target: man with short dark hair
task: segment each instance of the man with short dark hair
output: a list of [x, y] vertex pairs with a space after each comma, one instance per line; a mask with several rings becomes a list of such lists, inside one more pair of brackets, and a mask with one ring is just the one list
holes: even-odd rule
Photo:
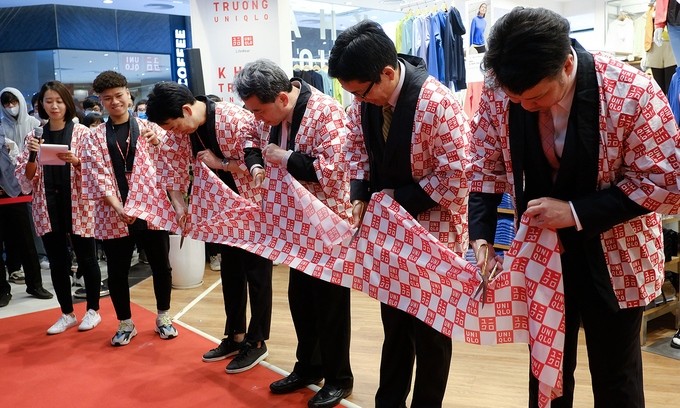
[[[348, 184], [341, 153], [346, 133], [346, 117], [342, 108], [335, 100], [312, 87], [299, 78], [289, 78], [283, 70], [270, 60], [261, 59], [244, 66], [234, 79], [234, 87], [239, 96], [258, 121], [258, 129], [269, 141], [263, 149], [252, 143], [246, 145], [245, 162], [259, 187], [265, 179], [264, 158], [268, 166], [282, 166], [334, 212], [346, 218]], [[289, 376], [270, 385], [272, 393], [288, 393], [324, 379], [324, 385], [308, 403], [309, 408], [332, 407], [351, 394], [353, 386], [353, 376], [349, 362], [350, 332], [350, 289], [307, 275], [301, 271], [291, 268], [288, 294], [290, 309], [298, 340], [295, 368]]]
[[[530, 218], [533, 227], [555, 229], [564, 252], [560, 253], [564, 288], [565, 343], [564, 355], [554, 358], [563, 361], [563, 396], [552, 400], [552, 408], [572, 407], [579, 327], [585, 331], [595, 407], [645, 407], [640, 335], [643, 308], [657, 296], [665, 276], [660, 213], [677, 214], [680, 206], [678, 132], [667, 100], [658, 85], [642, 72], [607, 55], [589, 52], [569, 36], [569, 20], [547, 9], [517, 7], [497, 21], [490, 31], [483, 63], [487, 76], [486, 87], [472, 122], [471, 164], [468, 169], [470, 176], [470, 236], [474, 250], [486, 247], [490, 253], [486, 273], [496, 266], [493, 244], [497, 207], [504, 191], [514, 195], [517, 218]], [[530, 379], [530, 407], [538, 407], [548, 396], [539, 396], [538, 382], [532, 371]]]
[[[383, 192], [395, 200], [438, 239], [461, 256], [467, 249], [467, 182], [464, 171], [469, 129], [466, 116], [450, 90], [429, 75], [423, 60], [417, 57], [397, 54], [394, 44], [377, 23], [367, 20], [347, 29], [338, 36], [329, 60], [329, 75], [338, 79], [343, 88], [354, 95], [355, 99], [348, 114], [350, 131], [345, 149], [350, 171], [354, 227], [360, 226], [364, 210], [373, 193]], [[376, 407], [404, 407], [411, 387], [414, 361], [416, 365], [412, 402], [413, 407], [436, 407], [442, 405], [448, 377], [452, 350], [451, 339], [412, 315], [381, 302], [381, 312], [384, 334], [380, 371], [380, 385], [375, 397]]]
[[[171, 339], [179, 335], [169, 315], [172, 286], [171, 266], [169, 260], [169, 232], [154, 226], [144, 220], [127, 215], [123, 209], [128, 199], [143, 200], [151, 212], [159, 218], [175, 213], [178, 220], [187, 212], [179, 186], [188, 184], [188, 171], [170, 168], [169, 183], [159, 186], [156, 178], [149, 178], [150, 174], [156, 175], [155, 165], [161, 158], [159, 154], [161, 139], [165, 132], [156, 125], [132, 116], [128, 109], [130, 94], [125, 77], [116, 71], [104, 71], [94, 79], [93, 88], [109, 114], [109, 120], [95, 129], [83, 155], [82, 173], [84, 190], [89, 199], [96, 200], [95, 221], [95, 238], [103, 240], [102, 246], [106, 254], [110, 296], [120, 323], [117, 331], [111, 340], [112, 346], [125, 346], [138, 333], [131, 314], [128, 277], [134, 245], [139, 242], [144, 243], [152, 273], [158, 314], [154, 331], [163, 339]], [[170, 202], [166, 190], [170, 192]]]
[[[180, 167], [185, 168], [193, 157], [200, 160], [213, 170], [228, 187], [255, 202], [255, 192], [253, 180], [244, 163], [243, 145], [246, 137], [257, 138], [253, 114], [233, 104], [222, 102], [216, 103], [204, 96], [194, 96], [189, 89], [174, 82], [157, 83], [144, 102], [149, 121], [154, 122], [168, 132], [165, 146], [175, 160], [181, 162]], [[272, 304], [272, 261], [240, 248], [220, 244], [221, 260], [220, 270], [226, 318], [224, 338], [218, 347], [203, 354], [203, 362], [219, 361], [236, 354], [236, 356], [226, 367], [226, 373], [239, 373], [250, 369], [268, 356], [265, 340], [269, 339]], [[246, 307], [249, 292], [250, 296], [251, 319], [246, 332]], [[165, 167], [162, 160], [159, 164], [159, 171], [164, 173]]]

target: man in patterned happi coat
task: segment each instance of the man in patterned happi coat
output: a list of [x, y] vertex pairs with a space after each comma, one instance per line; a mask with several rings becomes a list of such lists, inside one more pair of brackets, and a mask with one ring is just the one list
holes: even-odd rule
[[[255, 202], [261, 201], [244, 161], [243, 144], [247, 134], [252, 142], [258, 141], [253, 114], [233, 104], [213, 101], [205, 96], [194, 96], [189, 89], [174, 82], [162, 82], [155, 85], [148, 97], [146, 112], [150, 121], [157, 123], [168, 132], [162, 152], [175, 168], [186, 168], [193, 157], [202, 161], [217, 174], [222, 181], [234, 191]], [[253, 367], [268, 356], [265, 340], [269, 339], [272, 304], [272, 261], [240, 248], [220, 244], [222, 289], [226, 315], [225, 336], [220, 345], [204, 354], [203, 362], [217, 361], [236, 355], [226, 368], [226, 373], [240, 373]], [[192, 204], [189, 208], [193, 214], [200, 212], [201, 203], [193, 200], [200, 194], [192, 194]], [[246, 308], [250, 293], [251, 320], [246, 328]], [[167, 173], [164, 161], [160, 161], [157, 166], [162, 176]], [[199, 166], [194, 166], [194, 175], [198, 177]]]
[[[461, 256], [467, 249], [467, 182], [464, 171], [469, 134], [467, 117], [449, 89], [428, 74], [424, 61], [419, 58], [397, 54], [393, 43], [376, 22], [364, 21], [346, 30], [338, 36], [329, 61], [329, 75], [338, 79], [343, 88], [356, 96], [348, 115], [350, 131], [346, 147], [350, 170], [353, 223], [357, 227], [372, 193], [383, 192], [393, 198], [435, 237]], [[415, 317], [394, 307], [381, 303], [381, 312], [385, 338], [382, 351], [379, 388], [376, 394], [376, 407], [403, 407], [411, 387], [414, 360], [417, 360], [412, 405], [432, 407], [441, 406], [446, 388], [452, 350], [451, 339]]]
[[[517, 216], [533, 217], [535, 226], [557, 230], [563, 251], [561, 257], [564, 300], [555, 299], [555, 304], [564, 304], [566, 331], [563, 364], [563, 396], [552, 400], [552, 408], [572, 407], [579, 325], [585, 330], [595, 407], [644, 407], [642, 362], [639, 337], [644, 307], [658, 295], [664, 276], [664, 259], [660, 213], [677, 214], [680, 206], [678, 132], [667, 100], [658, 85], [642, 72], [607, 55], [590, 53], [569, 37], [569, 21], [550, 10], [517, 7], [497, 21], [491, 31], [483, 64], [487, 74], [487, 85], [472, 123], [470, 182], [470, 237], [475, 250], [483, 251], [482, 246], [488, 243], [489, 254], [488, 271], [496, 265], [492, 245], [496, 221], [496, 208], [504, 191], [514, 196]], [[539, 396], [536, 372], [531, 370], [529, 407], [546, 406], [546, 395]]]
[[[179, 232], [178, 221], [184, 216], [186, 209], [180, 188], [188, 183], [188, 171], [172, 171], [167, 185], [160, 185], [157, 180], [155, 163], [163, 158], [159, 155], [161, 139], [165, 132], [155, 124], [131, 116], [127, 107], [131, 100], [126, 78], [115, 71], [104, 71], [94, 79], [93, 88], [109, 114], [108, 121], [98, 126], [83, 148], [82, 172], [84, 193], [88, 199], [96, 201], [95, 214], [95, 238], [103, 240], [102, 246], [106, 254], [110, 296], [120, 323], [117, 331], [111, 340], [112, 346], [125, 346], [138, 332], [132, 320], [128, 276], [135, 243], [143, 243], [153, 275], [153, 281], [158, 313], [154, 329], [161, 339], [173, 339], [178, 333], [169, 315], [172, 285], [171, 267], [169, 260], [169, 231]], [[124, 209], [129, 207], [146, 209], [145, 219], [130, 217]], [[155, 225], [154, 219], [168, 220], [165, 224]], [[171, 191], [172, 204], [165, 191]]]
[[[346, 133], [346, 115], [338, 102], [298, 78], [289, 79], [284, 71], [271, 61], [262, 59], [245, 65], [234, 79], [234, 87], [248, 110], [252, 111], [258, 121], [258, 129], [269, 142], [262, 148], [255, 144], [246, 145], [246, 163], [257, 184], [266, 186], [264, 165], [283, 167], [306, 188], [334, 212], [346, 218], [349, 205], [348, 180], [343, 164], [342, 149]], [[352, 392], [353, 378], [349, 358], [350, 334], [350, 290], [306, 274], [291, 267], [289, 279], [289, 304], [298, 340], [295, 367], [289, 376], [270, 385], [272, 393], [287, 393], [324, 379], [324, 385], [308, 403], [310, 408], [335, 406]]]

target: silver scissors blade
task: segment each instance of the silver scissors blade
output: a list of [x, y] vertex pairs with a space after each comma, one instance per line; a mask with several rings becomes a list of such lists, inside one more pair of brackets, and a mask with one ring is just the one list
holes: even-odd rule
[[358, 237], [360, 233], [362, 226], [363, 225], [360, 225], [355, 232], [352, 237], [350, 241], [348, 246], [351, 246], [355, 241]]
[[182, 248], [186, 235], [186, 213], [180, 220], [181, 237], [180, 242], [180, 249]]
[[482, 305], [482, 309], [484, 307], [488, 282], [488, 280], [487, 276], [480, 273], [482, 280], [473, 295], [473, 298], [477, 298], [481, 291], [481, 296], [480, 301]]
[[473, 296], [475, 299], [481, 292], [481, 296], [480, 301], [482, 305], [482, 309], [485, 306], [488, 284], [495, 278], [498, 267], [498, 263], [496, 263], [489, 274], [485, 275], [480, 272], [482, 280], [480, 283]]

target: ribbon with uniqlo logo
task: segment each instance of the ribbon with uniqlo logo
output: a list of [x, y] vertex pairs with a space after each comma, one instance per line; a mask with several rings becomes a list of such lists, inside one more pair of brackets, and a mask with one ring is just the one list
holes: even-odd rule
[[369, 204], [361, 227], [355, 239], [348, 224], [282, 169], [270, 166], [267, 171], [269, 187], [265, 195], [265, 212], [260, 206], [237, 195], [202, 164], [195, 168], [189, 234], [194, 239], [240, 247], [318, 278], [363, 292], [384, 303], [409, 313], [453, 339], [479, 345], [510, 343], [528, 343], [531, 347], [531, 369], [539, 381], [540, 407], [549, 407], [551, 399], [561, 395], [561, 377], [564, 336], [564, 300], [558, 238], [555, 231], [532, 226], [529, 217], [523, 218], [515, 240], [506, 254], [503, 271], [489, 283], [484, 305], [472, 295], [480, 283], [478, 268], [450, 250], [409, 215], [396, 201], [383, 194], [374, 194]]

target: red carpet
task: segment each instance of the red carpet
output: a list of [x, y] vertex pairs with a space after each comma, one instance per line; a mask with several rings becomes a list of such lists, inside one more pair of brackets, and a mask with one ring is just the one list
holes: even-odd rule
[[[154, 333], [155, 313], [132, 304], [133, 319], [139, 333], [126, 347], [112, 347], [109, 342], [118, 325], [110, 299], [101, 299], [101, 314], [103, 321], [92, 331], [79, 332], [76, 326], [59, 335], [48, 336], [45, 331], [60, 317], [60, 311], [56, 309], [7, 318], [0, 320], [0, 407], [157, 407], [206, 408], [215, 406], [228, 407], [304, 407], [314, 393], [307, 388], [287, 395], [274, 395], [269, 392], [268, 384], [283, 377], [260, 365], [244, 373], [229, 375], [224, 372], [228, 360], [211, 363], [201, 362], [203, 352], [215, 347], [214, 343], [178, 325], [179, 336], [171, 340], [162, 340]], [[84, 303], [74, 305], [79, 322], [85, 312]]]

